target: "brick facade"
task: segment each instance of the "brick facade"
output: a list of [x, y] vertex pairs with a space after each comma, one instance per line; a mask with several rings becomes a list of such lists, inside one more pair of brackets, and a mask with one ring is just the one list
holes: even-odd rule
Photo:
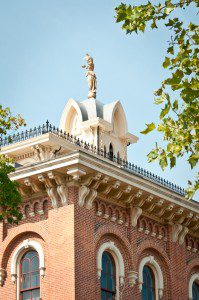
[[101, 244], [112, 240], [120, 251], [124, 260], [125, 272], [124, 285], [120, 287], [120, 300], [141, 300], [141, 295], [137, 281], [134, 286], [129, 285], [128, 273], [133, 270], [138, 272], [140, 260], [146, 256], [152, 255], [158, 263], [163, 273], [164, 285], [163, 300], [183, 300], [188, 299], [188, 282], [191, 274], [199, 271], [198, 244], [198, 239], [188, 236], [182, 245], [172, 242], [171, 225], [164, 225], [148, 217], [140, 216], [136, 227], [130, 226], [130, 209], [125, 210], [116, 205], [108, 204], [100, 199], [96, 199], [92, 209], [88, 210], [85, 206], [80, 207], [78, 203], [78, 186], [69, 185], [68, 190], [68, 205], [63, 206], [53, 209], [47, 196], [28, 203], [22, 208], [24, 219], [16, 226], [12, 226], [6, 223], [0, 223], [0, 236], [1, 240], [0, 249], [0, 268], [6, 270], [7, 274], [3, 285], [0, 289], [0, 300], [16, 300], [16, 284], [12, 285], [10, 273], [12, 255], [19, 244], [26, 239], [32, 239], [38, 241], [42, 246], [45, 257], [45, 276], [41, 280], [41, 299], [52, 300], [57, 299], [76, 300], [95, 300], [100, 299], [100, 281], [97, 276], [96, 261], [97, 252]]
[[125, 113], [120, 101], [104, 104], [94, 99], [88, 99], [80, 103], [70, 98], [63, 111], [59, 129], [47, 123], [1, 142], [1, 154], [14, 159], [18, 167], [10, 176], [11, 180], [16, 180], [20, 185], [19, 190], [23, 198], [20, 209], [23, 218], [18, 225], [11, 225], [5, 222], [0, 222], [0, 300], [19, 300], [19, 261], [27, 249], [37, 249], [40, 263], [40, 278], [41, 300], [101, 300], [102, 255], [106, 250], [110, 253], [115, 264], [116, 300], [142, 300], [143, 270], [145, 265], [150, 266], [155, 278], [155, 286], [156, 300], [192, 300], [192, 288], [193, 282], [199, 283], [199, 208], [197, 202], [185, 199], [183, 189], [127, 161], [127, 146], [136, 143], [138, 138], [129, 132]]

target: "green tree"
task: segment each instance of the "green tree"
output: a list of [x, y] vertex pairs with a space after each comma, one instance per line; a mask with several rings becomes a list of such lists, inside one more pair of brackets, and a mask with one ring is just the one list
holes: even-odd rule
[[[19, 191], [18, 192], [19, 183], [15, 181], [11, 181], [9, 178], [9, 174], [15, 170], [12, 160], [0, 154], [0, 221], [6, 220], [10, 223], [17, 223], [21, 218], [21, 214], [18, 209], [18, 207], [22, 200]], [[20, 115], [14, 116], [11, 113], [9, 108], [4, 108], [0, 104], [0, 142], [6, 136], [9, 131], [18, 129], [21, 126], [25, 125], [25, 121]]]
[[[152, 123], [146, 124], [147, 128], [140, 133], [147, 134], [155, 129], [162, 133], [166, 147], [161, 147], [156, 144], [155, 148], [148, 154], [148, 162], [158, 161], [163, 171], [169, 164], [172, 169], [176, 164], [176, 159], [185, 156], [192, 169], [197, 165], [199, 158], [199, 82], [198, 78], [199, 74], [199, 63], [198, 56], [199, 50], [198, 46], [199, 42], [199, 26], [191, 22], [187, 25], [172, 13], [182, 9], [186, 9], [191, 5], [196, 9], [196, 14], [199, 6], [199, 0], [179, 0], [177, 1], [168, 0], [155, 4], [148, 2], [145, 4], [133, 6], [124, 4], [123, 3], [116, 7], [116, 22], [122, 22], [122, 28], [128, 34], [142, 32], [144, 33], [147, 25], [156, 30], [161, 21], [169, 31], [171, 37], [167, 48], [167, 52], [162, 67], [168, 69], [170, 74], [169, 77], [162, 81], [160, 88], [155, 91], [155, 105], [164, 105], [160, 111], [159, 120], [158, 124]], [[199, 174], [197, 174], [195, 182], [188, 182], [187, 195], [190, 199], [199, 188]]]

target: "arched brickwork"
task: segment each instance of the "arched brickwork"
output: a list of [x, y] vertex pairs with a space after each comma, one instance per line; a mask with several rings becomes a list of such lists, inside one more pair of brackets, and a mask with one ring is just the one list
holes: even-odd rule
[[33, 239], [37, 241], [42, 244], [44, 244], [43, 238], [38, 234], [35, 232], [29, 231], [25, 231], [27, 232], [23, 232], [14, 237], [10, 242], [6, 244], [6, 246], [2, 252], [1, 250], [2, 255], [0, 258], [1, 259], [0, 264], [3, 269], [6, 269], [8, 260], [12, 254], [12, 253], [20, 243], [21, 243], [26, 239]]
[[188, 279], [191, 275], [192, 273], [196, 271], [199, 272], [199, 258], [194, 258], [194, 259], [190, 261], [187, 267], [187, 269]]
[[145, 257], [152, 255], [159, 265], [161, 269], [163, 276], [164, 286], [164, 290], [162, 299], [171, 299], [171, 276], [170, 272], [171, 268], [169, 259], [167, 255], [162, 247], [156, 243], [151, 241], [145, 241], [138, 247], [138, 251], [136, 255], [138, 259], [137, 261], [137, 265], [136, 270], [139, 270], [139, 265], [142, 259]]
[[109, 226], [104, 226], [98, 229], [98, 230], [95, 236], [95, 244], [98, 248], [103, 239], [109, 239], [113, 238], [120, 246], [119, 247], [123, 249], [122, 251], [123, 253], [125, 248], [125, 255], [126, 255], [129, 262], [129, 267], [132, 268], [132, 263], [131, 254], [132, 248], [130, 243], [123, 233], [118, 230], [118, 227], [116, 228], [115, 229], [114, 225], [107, 225]]

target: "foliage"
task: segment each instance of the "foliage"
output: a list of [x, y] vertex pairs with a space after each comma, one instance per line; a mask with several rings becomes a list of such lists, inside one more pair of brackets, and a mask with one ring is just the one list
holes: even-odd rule
[[[16, 223], [20, 220], [22, 216], [18, 209], [18, 207], [21, 202], [21, 196], [18, 190], [19, 184], [15, 181], [10, 181], [9, 174], [15, 170], [12, 163], [13, 163], [11, 159], [4, 156], [0, 154], [0, 221], [6, 220], [10, 223]], [[9, 108], [4, 108], [0, 104], [0, 139], [1, 141], [8, 131], [18, 129], [20, 126], [25, 125], [25, 121], [20, 115], [14, 116], [11, 113]]]
[[[159, 124], [155, 125], [154, 123], [146, 124], [147, 128], [140, 133], [147, 134], [155, 129], [163, 134], [166, 144], [165, 148], [160, 147], [156, 144], [155, 148], [148, 154], [148, 161], [150, 162], [158, 160], [163, 171], [169, 164], [172, 169], [176, 164], [176, 158], [184, 156], [188, 157], [188, 162], [192, 168], [196, 167], [199, 159], [199, 82], [198, 78], [199, 74], [198, 46], [199, 42], [199, 26], [190, 22], [187, 26], [177, 17], [172, 17], [172, 12], [183, 9], [192, 4], [197, 8], [199, 6], [199, 2], [195, 0], [182, 0], [175, 2], [171, 0], [167, 0], [155, 5], [150, 2], [137, 6], [122, 4], [116, 8], [116, 22], [123, 22], [122, 29], [128, 33], [137, 32], [145, 32], [147, 24], [153, 29], [158, 28], [159, 21], [164, 22], [165, 27], [171, 32], [171, 38], [167, 50], [167, 54], [163, 63], [163, 68], [168, 69], [170, 73], [169, 77], [162, 81], [161, 86], [155, 93], [155, 104], [158, 105], [164, 104], [159, 116]], [[187, 197], [190, 199], [199, 188], [199, 178], [197, 174], [195, 183], [188, 182]]]

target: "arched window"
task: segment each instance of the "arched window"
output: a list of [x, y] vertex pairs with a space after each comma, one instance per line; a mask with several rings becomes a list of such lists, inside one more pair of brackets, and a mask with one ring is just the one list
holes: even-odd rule
[[198, 300], [199, 298], [199, 286], [197, 282], [194, 282], [192, 286], [192, 290], [193, 300]]
[[109, 149], [109, 157], [112, 161], [113, 159], [113, 154], [114, 156], [113, 149], [112, 142], [111, 144], [110, 142]]
[[189, 280], [189, 286], [188, 284], [189, 292], [189, 299], [192, 300], [198, 300], [199, 298], [199, 273], [196, 273], [192, 274], [192, 275]]
[[40, 298], [40, 278], [39, 261], [39, 257], [37, 252], [33, 250], [29, 250], [31, 251], [26, 252], [21, 259], [20, 264], [20, 300], [39, 300]]
[[155, 260], [153, 256], [147, 256], [142, 259], [139, 266], [139, 287], [141, 292], [144, 288], [144, 290], [142, 293], [142, 299], [145, 300], [145, 299], [150, 300], [158, 300], [162, 298], [163, 297], [164, 285], [163, 275], [160, 267], [156, 260]]
[[145, 265], [143, 269], [143, 279], [142, 296], [142, 300], [155, 300], [155, 279], [154, 274], [150, 267], [149, 267]]
[[111, 254], [105, 251], [102, 256], [102, 262], [101, 281], [101, 300], [114, 300], [116, 295], [116, 271], [115, 264], [113, 258]]

